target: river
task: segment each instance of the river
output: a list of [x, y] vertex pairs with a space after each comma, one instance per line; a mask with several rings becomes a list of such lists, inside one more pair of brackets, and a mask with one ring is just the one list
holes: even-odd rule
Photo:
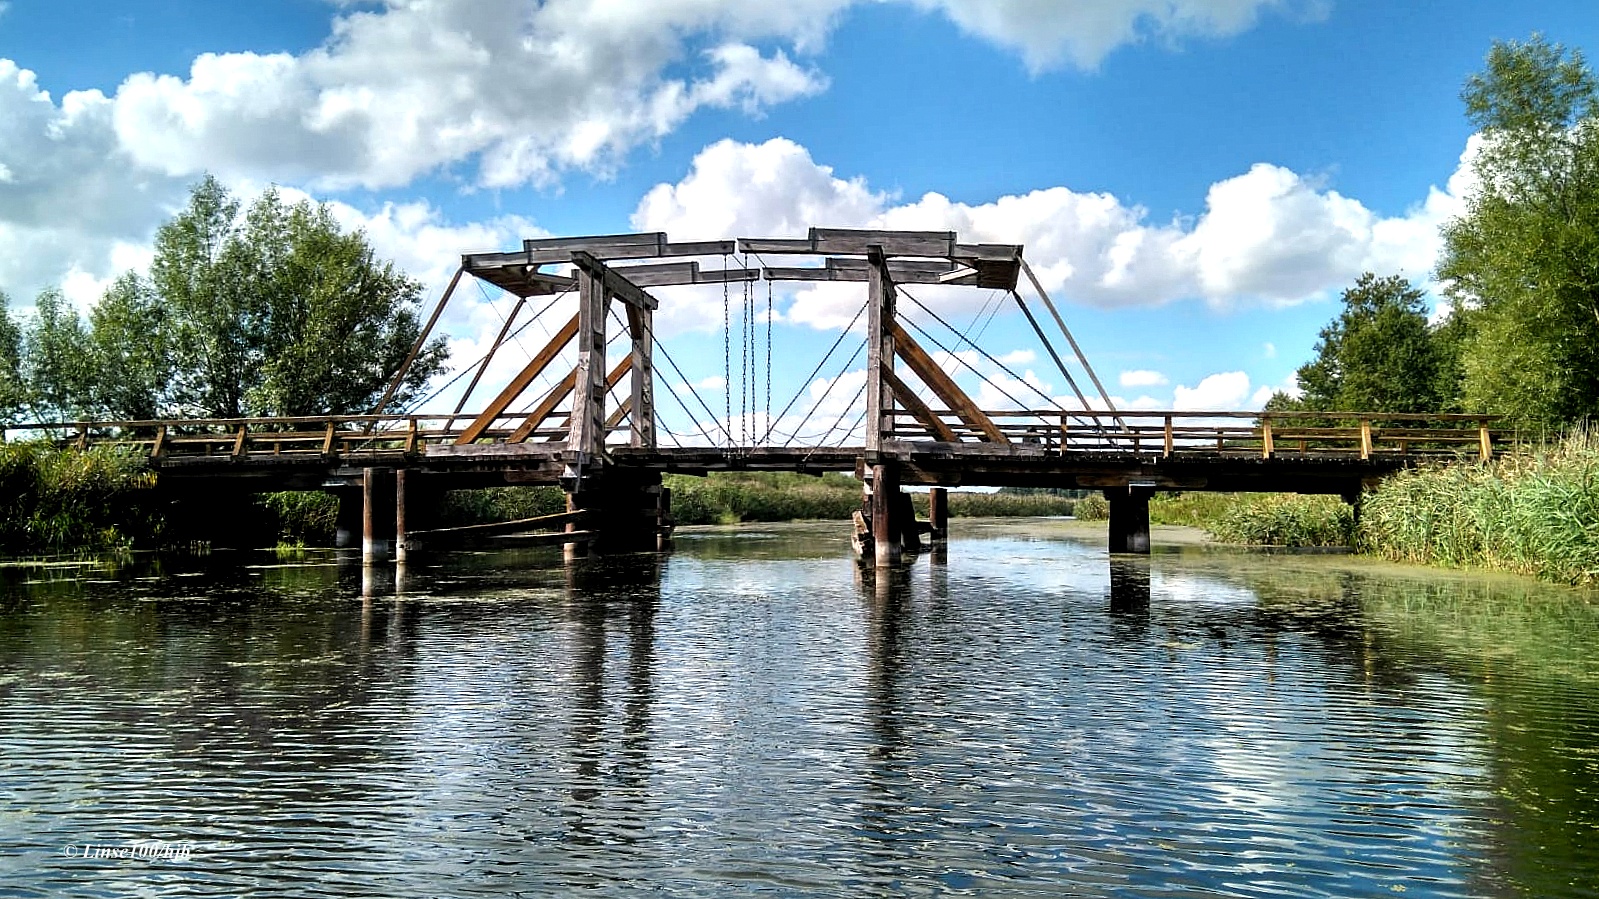
[[673, 553], [563, 562], [554, 550], [453, 554], [403, 571], [366, 571], [328, 552], [135, 559], [118, 564], [0, 568], [0, 896], [390, 897], [591, 895], [1376, 896], [1599, 896], [1599, 608], [1587, 594], [1517, 579], [1392, 567], [1353, 557], [1158, 545], [1150, 559], [1114, 559], [1076, 522], [959, 520], [947, 551], [888, 576], [856, 571], [841, 524], [762, 525], [682, 531]]

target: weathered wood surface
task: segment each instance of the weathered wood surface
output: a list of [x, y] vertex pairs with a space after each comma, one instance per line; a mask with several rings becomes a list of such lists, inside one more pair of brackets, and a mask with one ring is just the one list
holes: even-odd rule
[[533, 381], [578, 333], [580, 316], [575, 314], [485, 408], [461, 434], [456, 441], [459, 445], [466, 445], [476, 441], [493, 421], [502, 416], [509, 407]]

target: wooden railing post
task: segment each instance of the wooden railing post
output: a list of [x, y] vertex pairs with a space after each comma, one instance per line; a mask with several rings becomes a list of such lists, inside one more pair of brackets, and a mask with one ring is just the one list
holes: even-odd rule
[[1491, 437], [1491, 432], [1489, 426], [1489, 419], [1484, 418], [1479, 421], [1479, 445], [1481, 461], [1486, 462], [1491, 461], [1493, 455]]
[[236, 434], [233, 448], [231, 456], [235, 459], [240, 459], [244, 455], [247, 436], [247, 423], [241, 423]]
[[321, 453], [325, 456], [330, 456], [334, 453], [334, 449], [336, 433], [336, 422], [329, 420], [326, 425], [326, 429]]
[[1363, 460], [1369, 459], [1373, 452], [1373, 441], [1371, 427], [1371, 423], [1369, 419], [1363, 418], [1360, 421], [1360, 458]]
[[80, 423], [77, 427], [78, 438], [77, 439], [77, 448], [80, 452], [86, 450], [88, 446], [88, 428], [86, 424]]
[[165, 451], [165, 447], [168, 431], [168, 425], [162, 424], [157, 427], [156, 435], [151, 448], [149, 458], [153, 460], [161, 458]]
[[1261, 421], [1262, 457], [1266, 459], [1271, 459], [1274, 453], [1273, 436], [1271, 423], [1269, 418], [1262, 416]]
[[1172, 456], [1174, 452], [1173, 419], [1171, 415], [1164, 416], [1164, 431], [1163, 456], [1168, 457]]

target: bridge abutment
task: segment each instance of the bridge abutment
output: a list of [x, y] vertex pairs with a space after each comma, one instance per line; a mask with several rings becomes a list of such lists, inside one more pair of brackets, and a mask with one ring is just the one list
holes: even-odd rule
[[588, 513], [582, 522], [567, 524], [568, 533], [585, 532], [586, 539], [567, 542], [568, 555], [576, 555], [584, 543], [598, 551], [613, 552], [652, 552], [669, 548], [673, 526], [670, 511], [670, 490], [662, 485], [660, 473], [621, 472], [613, 470], [585, 479], [576, 490], [568, 490], [568, 511]]
[[1138, 486], [1106, 488], [1102, 491], [1109, 505], [1109, 549], [1110, 553], [1139, 554], [1147, 555], [1150, 551], [1149, 503], [1154, 488]]

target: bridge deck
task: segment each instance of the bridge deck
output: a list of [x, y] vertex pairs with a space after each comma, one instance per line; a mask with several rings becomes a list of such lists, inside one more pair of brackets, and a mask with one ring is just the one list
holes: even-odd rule
[[[1135, 481], [1155, 488], [1337, 492], [1427, 458], [1467, 454], [1488, 458], [1507, 435], [1486, 416], [1158, 411], [1123, 413], [1000, 410], [988, 413], [1010, 442], [994, 443], [952, 427], [956, 440], [909, 439], [917, 430], [898, 431], [871, 453], [863, 446], [678, 446], [645, 448], [613, 443], [607, 447], [608, 462], [621, 469], [700, 474], [721, 470], [810, 472], [855, 471], [878, 460], [898, 463], [905, 484], [1113, 487]], [[370, 466], [404, 467], [422, 473], [459, 476], [462, 487], [509, 483], [555, 483], [572, 460], [561, 430], [534, 433], [534, 442], [509, 442], [522, 417], [509, 414], [470, 445], [457, 445], [467, 416], [367, 415], [359, 416], [99, 422], [24, 425], [11, 432], [48, 437], [79, 448], [112, 447], [148, 458], [150, 466], [169, 478], [237, 480], [258, 489], [311, 489], [354, 477]]]

